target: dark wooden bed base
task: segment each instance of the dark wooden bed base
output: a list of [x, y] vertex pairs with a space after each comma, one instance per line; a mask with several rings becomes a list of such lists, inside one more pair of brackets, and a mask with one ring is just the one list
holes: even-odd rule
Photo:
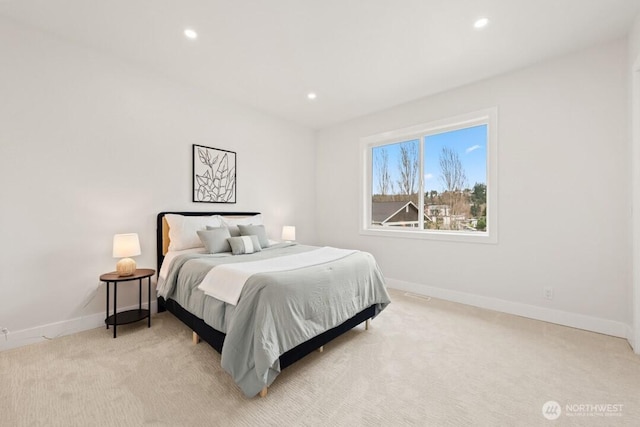
[[[292, 364], [363, 322], [374, 317], [375, 313], [375, 306], [370, 306], [341, 324], [316, 336], [281, 355], [280, 360], [280, 368], [283, 369]], [[221, 354], [224, 341], [226, 335], [208, 325], [201, 319], [189, 312], [173, 299], [166, 300], [162, 297], [158, 297], [158, 312], [169, 311], [190, 328], [202, 339], [208, 343]], [[164, 258], [163, 249], [163, 239], [162, 222], [165, 214], [178, 214], [188, 216], [218, 215], [225, 216], [252, 216], [259, 213], [253, 212], [160, 212], [157, 217], [157, 258], [158, 264], [157, 269], [159, 273], [161, 264]]]

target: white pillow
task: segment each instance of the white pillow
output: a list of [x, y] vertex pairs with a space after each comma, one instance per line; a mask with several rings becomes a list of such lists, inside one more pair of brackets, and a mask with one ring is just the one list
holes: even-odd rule
[[169, 226], [169, 234], [170, 242], [168, 250], [173, 251], [183, 250], [191, 248], [204, 247], [204, 246], [197, 233], [200, 230], [206, 230], [206, 226], [221, 227], [220, 215], [200, 216], [186, 216], [175, 214], [167, 214], [165, 217]]
[[239, 218], [225, 217], [221, 217], [222, 224], [229, 229], [230, 235], [234, 237], [240, 236], [240, 232], [237, 225], [263, 225], [262, 214], [258, 214], [250, 217]]

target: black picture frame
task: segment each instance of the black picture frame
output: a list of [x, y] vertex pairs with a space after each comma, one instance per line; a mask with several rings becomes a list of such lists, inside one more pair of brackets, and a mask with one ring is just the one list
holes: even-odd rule
[[237, 157], [236, 152], [194, 144], [192, 146], [192, 200], [196, 203], [236, 203], [236, 165]]

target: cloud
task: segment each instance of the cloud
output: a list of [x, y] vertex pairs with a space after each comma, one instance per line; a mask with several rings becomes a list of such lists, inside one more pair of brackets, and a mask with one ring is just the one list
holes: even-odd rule
[[433, 174], [429, 173], [427, 173], [424, 175], [424, 179], [427, 180], [431, 179], [433, 178]]
[[468, 154], [478, 149], [483, 148], [479, 145], [474, 145], [470, 147], [469, 147], [465, 150], [466, 154]]

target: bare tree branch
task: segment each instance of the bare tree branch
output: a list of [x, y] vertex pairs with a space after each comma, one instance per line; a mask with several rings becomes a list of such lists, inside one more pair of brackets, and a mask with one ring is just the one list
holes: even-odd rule
[[379, 194], [384, 195], [390, 194], [392, 190], [391, 176], [390, 176], [388, 168], [388, 153], [386, 148], [380, 148], [376, 150], [376, 154], [374, 159]]
[[414, 194], [416, 191], [416, 183], [418, 176], [419, 162], [418, 149], [418, 145], [417, 141], [411, 141], [400, 144], [400, 157], [398, 165], [400, 173], [400, 179], [397, 183], [400, 190], [403, 194], [410, 195]]
[[445, 191], [451, 211], [453, 215], [457, 214], [459, 210], [459, 204], [463, 197], [463, 191], [467, 184], [466, 174], [457, 152], [448, 147], [443, 147], [439, 160], [441, 172], [440, 178], [444, 185]]

